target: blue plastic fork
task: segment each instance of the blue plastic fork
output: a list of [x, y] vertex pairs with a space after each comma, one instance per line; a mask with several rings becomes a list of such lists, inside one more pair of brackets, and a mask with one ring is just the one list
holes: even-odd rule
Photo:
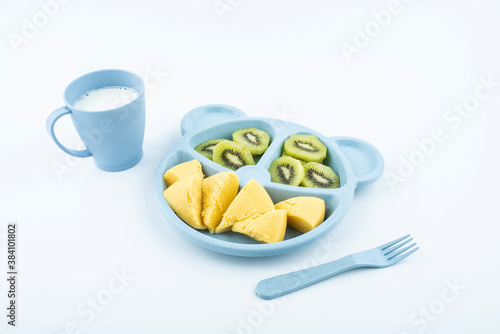
[[409, 234], [405, 236], [378, 247], [358, 253], [352, 254], [334, 261], [313, 267], [265, 279], [259, 282], [256, 289], [256, 295], [263, 299], [269, 300], [291, 293], [346, 271], [353, 269], [362, 267], [383, 268], [393, 265], [415, 252], [420, 247], [414, 247], [417, 243], [413, 243], [403, 248], [402, 247], [414, 239]]

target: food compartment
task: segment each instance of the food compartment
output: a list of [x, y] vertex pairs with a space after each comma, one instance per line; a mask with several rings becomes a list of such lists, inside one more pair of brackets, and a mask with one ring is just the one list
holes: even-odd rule
[[[322, 229], [326, 227], [322, 224], [328, 224], [332, 222], [327, 220], [332, 216], [340, 204], [338, 197], [322, 193], [317, 193], [305, 194], [299, 189], [296, 191], [284, 191], [277, 189], [271, 185], [267, 186], [263, 185], [265, 189], [271, 198], [274, 204], [276, 204], [282, 201], [301, 196], [312, 196], [320, 198], [325, 201], [325, 216], [323, 222], [315, 229], [309, 232], [302, 233], [289, 226], [287, 226], [284, 240], [275, 244], [280, 244], [292, 239], [304, 237], [318, 229]], [[211, 234], [206, 230], [196, 230], [200, 233], [210, 238], [238, 244], [251, 244], [260, 245], [261, 247], [266, 245], [242, 234], [230, 231], [218, 234]], [[245, 184], [240, 184], [240, 190]]]
[[226, 139], [232, 142], [232, 135], [235, 131], [252, 127], [264, 131], [269, 134], [270, 140], [268, 149], [261, 155], [254, 155], [253, 158], [256, 164], [258, 164], [260, 159], [267, 153], [273, 144], [276, 134], [275, 128], [267, 122], [262, 120], [238, 120], [234, 121], [231, 121], [217, 125], [193, 135], [188, 140], [188, 146], [193, 149], [197, 158], [202, 162], [201, 158], [205, 161], [212, 161], [194, 150], [197, 146], [210, 140], [219, 139]]
[[[318, 190], [319, 189], [303, 188], [290, 189], [292, 187], [280, 185], [268, 182], [261, 182], [261, 184], [268, 194], [274, 204], [294, 197], [305, 196], [311, 196], [321, 198], [325, 203], [325, 216], [322, 223], [315, 229], [306, 233], [302, 233], [287, 225], [284, 241], [300, 237], [313, 232], [317, 229], [321, 229], [323, 224], [327, 224], [328, 219], [332, 216], [340, 205], [338, 197]], [[199, 230], [192, 228], [173, 212], [169, 218], [175, 220], [175, 224], [182, 229], [188, 229], [207, 238], [220, 240], [237, 244], [252, 244], [264, 246], [265, 245], [242, 234], [230, 231], [218, 234], [211, 234], [206, 230]], [[162, 167], [158, 170], [157, 179], [157, 185], [161, 194], [166, 189], [166, 185], [163, 179], [163, 174], [171, 168], [182, 163], [188, 162], [198, 158], [196, 153], [187, 149], [176, 151], [165, 157], [161, 164]], [[225, 170], [221, 166], [214, 164], [201, 163], [203, 172], [206, 178]], [[248, 175], [239, 179], [239, 186], [238, 193], [244, 187], [251, 175]], [[163, 206], [170, 207], [166, 200], [162, 197]], [[252, 175], [254, 171], [247, 169], [246, 172]], [[252, 168], [259, 168], [255, 166]]]
[[[327, 150], [326, 158], [323, 160], [322, 164], [331, 168], [338, 175], [340, 182], [340, 188], [330, 188], [326, 189], [318, 188], [311, 188], [322, 191], [337, 191], [343, 187], [347, 182], [348, 176], [345, 165], [340, 157], [342, 153], [341, 153], [336, 145], [332, 144], [331, 140], [317, 133], [300, 131], [290, 133], [285, 136], [280, 136], [279, 141], [275, 139], [273, 150], [266, 158], [265, 162], [261, 160], [263, 162], [262, 167], [268, 171], [274, 160], [280, 158], [284, 153], [284, 146], [286, 141], [293, 135], [310, 135], [314, 136], [322, 142], [326, 146]], [[312, 189], [301, 186], [283, 185], [287, 187], [297, 187], [303, 189]], [[273, 183], [281, 185], [280, 183]]]

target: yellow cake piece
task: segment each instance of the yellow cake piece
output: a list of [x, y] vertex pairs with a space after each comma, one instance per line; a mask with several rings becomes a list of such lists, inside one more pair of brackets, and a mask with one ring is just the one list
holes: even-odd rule
[[229, 231], [234, 224], [238, 221], [244, 220], [248, 218], [275, 210], [274, 205], [270, 197], [264, 188], [255, 180], [251, 179], [242, 189], [235, 198], [224, 214], [220, 223], [215, 230], [215, 233], [220, 233]]
[[271, 243], [283, 241], [285, 235], [287, 223], [287, 210], [275, 210], [237, 222], [232, 227], [232, 231], [244, 234], [258, 241], [265, 243]]
[[221, 222], [223, 215], [237, 195], [239, 187], [239, 180], [237, 176], [234, 172], [222, 172], [206, 178], [202, 182], [203, 204], [202, 215], [203, 223], [208, 228], [209, 232], [213, 234], [216, 228]]
[[167, 187], [169, 187], [176, 182], [181, 179], [188, 176], [194, 175], [198, 175], [203, 180], [203, 175], [201, 163], [195, 159], [190, 161], [179, 164], [171, 168], [165, 172], [164, 177]]
[[325, 201], [316, 197], [296, 197], [280, 202], [275, 205], [275, 209], [283, 209], [287, 210], [287, 224], [297, 230], [303, 233], [310, 231], [320, 225], [324, 221], [325, 213]]
[[183, 178], [173, 184], [166, 189], [163, 194], [165, 198], [175, 213], [185, 222], [195, 229], [206, 229], [206, 227], [203, 223], [201, 215], [202, 209], [202, 178], [198, 175], [192, 175]]

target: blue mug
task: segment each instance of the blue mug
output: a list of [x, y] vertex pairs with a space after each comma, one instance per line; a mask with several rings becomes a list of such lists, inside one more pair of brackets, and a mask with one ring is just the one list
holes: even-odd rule
[[[63, 95], [65, 106], [54, 110], [49, 116], [46, 123], [47, 131], [57, 145], [66, 153], [75, 157], [83, 158], [92, 156], [97, 167], [105, 171], [115, 172], [129, 169], [135, 165], [142, 159], [143, 153], [142, 149], [145, 127], [145, 92], [144, 83], [141, 77], [129, 71], [112, 69], [108, 69], [88, 73], [72, 81], [65, 90]], [[75, 102], [88, 91], [110, 86], [120, 86], [133, 88], [138, 92], [139, 96], [127, 104], [116, 108], [100, 111], [87, 111], [78, 109], [74, 107]], [[58, 119], [69, 114], [75, 127], [86, 149], [82, 150], [69, 149], [60, 143], [55, 134], [54, 127]]]

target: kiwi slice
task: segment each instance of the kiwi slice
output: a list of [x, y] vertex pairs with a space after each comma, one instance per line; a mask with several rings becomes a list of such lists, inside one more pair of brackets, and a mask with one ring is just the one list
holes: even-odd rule
[[196, 151], [211, 160], [213, 160], [213, 151], [215, 146], [220, 142], [227, 139], [213, 139], [215, 140], [210, 140], [202, 143], [196, 147], [195, 148]]
[[232, 135], [233, 141], [242, 145], [248, 148], [253, 155], [260, 155], [264, 153], [269, 146], [270, 138], [269, 134], [262, 130], [251, 127], [251, 128], [242, 129], [235, 131]]
[[233, 170], [237, 170], [237, 169], [247, 165], [255, 165], [252, 154], [249, 149], [242, 145], [228, 140], [224, 140], [215, 145], [213, 152], [213, 161], [225, 167]]
[[301, 184], [302, 186], [314, 188], [326, 188], [324, 189], [339, 188], [340, 186], [340, 181], [338, 176], [330, 167], [314, 162], [309, 162], [303, 166], [304, 170], [304, 177]]
[[288, 185], [299, 186], [303, 179], [304, 175], [304, 169], [302, 163], [298, 160], [292, 157], [286, 156], [282, 156], [273, 161], [270, 166], [269, 170], [271, 177], [272, 182], [284, 184]]
[[327, 150], [326, 146], [316, 137], [312, 135], [292, 135], [285, 141], [284, 148], [284, 154], [294, 157], [294, 158], [304, 160], [310, 162], [322, 162], [326, 158]]
[[[300, 161], [302, 165], [304, 165], [309, 162], [301, 159], [293, 158]], [[290, 157], [290, 156], [285, 154], [284, 152], [282, 155], [282, 157]]]

